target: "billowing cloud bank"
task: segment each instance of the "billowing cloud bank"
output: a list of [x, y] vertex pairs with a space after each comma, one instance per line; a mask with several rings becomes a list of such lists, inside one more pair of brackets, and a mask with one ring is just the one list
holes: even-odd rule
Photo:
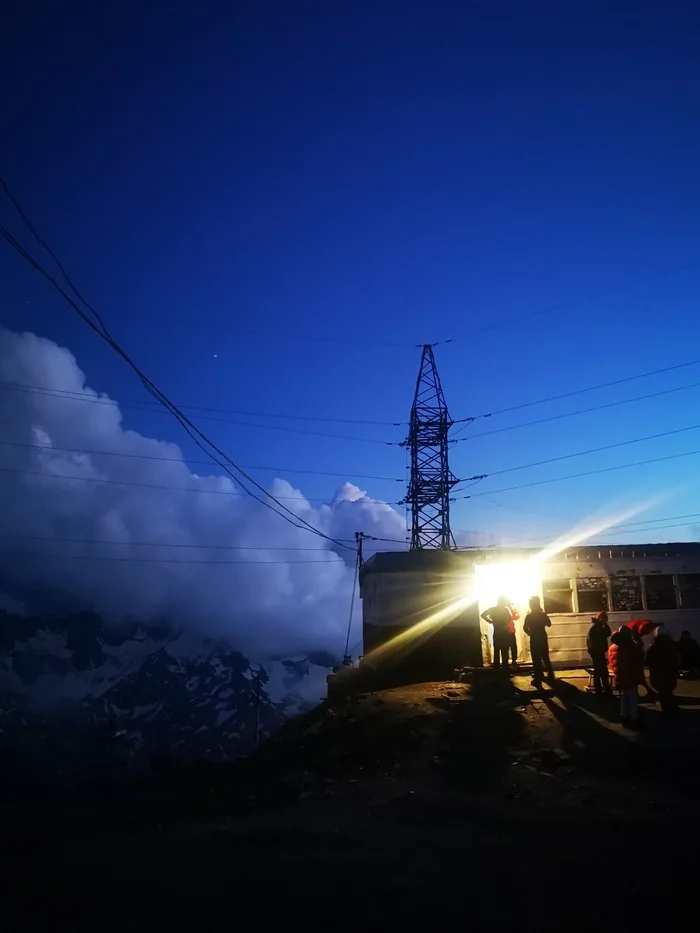
[[[296, 529], [250, 498], [229, 494], [241, 491], [231, 480], [202, 465], [199, 475], [184, 462], [178, 445], [146, 437], [126, 428], [119, 405], [85, 385], [85, 378], [71, 352], [48, 340], [0, 329], [0, 440], [26, 446], [0, 446], [0, 585], [5, 603], [52, 593], [54, 599], [70, 598], [115, 618], [131, 615], [143, 619], [162, 616], [214, 635], [223, 635], [253, 657], [287, 656], [321, 649], [340, 656], [344, 645], [352, 587], [354, 555], [305, 530]], [[267, 487], [274, 496], [295, 497], [284, 504], [332, 538], [352, 540], [356, 531], [404, 540], [405, 520], [387, 504], [374, 500], [349, 482], [342, 485], [328, 503], [314, 506], [287, 480], [278, 477]], [[6, 384], [47, 387], [46, 393], [15, 390]], [[356, 611], [352, 641], [359, 640], [359, 615]], [[112, 456], [68, 451], [111, 451]]]

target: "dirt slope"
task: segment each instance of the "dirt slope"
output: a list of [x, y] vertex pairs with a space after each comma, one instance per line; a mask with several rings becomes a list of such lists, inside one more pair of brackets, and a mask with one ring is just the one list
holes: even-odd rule
[[[28, 910], [23, 928], [31, 928], [48, 902], [67, 929], [187, 929], [212, 930], [239, 924], [252, 909], [268, 924], [300, 925], [343, 917], [395, 923], [487, 920], [533, 929], [555, 922], [553, 910], [572, 928], [620, 926], [666, 904], [670, 892], [679, 929], [686, 909], [694, 909], [695, 888], [685, 887], [692, 865], [683, 858], [684, 844], [698, 827], [698, 713], [690, 697], [675, 726], [661, 727], [657, 711], [647, 712], [649, 730], [637, 737], [615, 725], [615, 710], [564, 682], [540, 695], [517, 680], [515, 686], [483, 673], [467, 684], [419, 684], [360, 696], [332, 709], [323, 708], [291, 725], [271, 744], [237, 768], [176, 775], [147, 786], [127, 802], [116, 800], [101, 838], [59, 841], [15, 857], [15, 886]], [[114, 824], [130, 814], [131, 832], [115, 833]], [[614, 879], [624, 877], [624, 894], [615, 894]], [[628, 858], [644, 871], [623, 871]]]

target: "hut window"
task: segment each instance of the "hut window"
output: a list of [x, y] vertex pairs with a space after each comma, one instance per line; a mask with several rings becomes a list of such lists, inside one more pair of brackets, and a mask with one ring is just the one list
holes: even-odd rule
[[644, 578], [647, 606], [648, 610], [674, 610], [678, 608], [677, 599], [673, 575], [649, 575]]
[[544, 580], [543, 585], [544, 611], [548, 613], [569, 613], [573, 612], [573, 597], [571, 580]]

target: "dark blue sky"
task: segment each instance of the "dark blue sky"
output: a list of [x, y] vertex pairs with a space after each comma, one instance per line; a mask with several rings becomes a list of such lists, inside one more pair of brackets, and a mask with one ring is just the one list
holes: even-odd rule
[[[456, 419], [700, 358], [700, 265], [647, 281], [643, 277], [700, 262], [699, 6], [694, 2], [381, 2], [188, 2], [56, 3], [17, 2], [2, 36], [0, 95], [3, 99], [2, 172], [87, 297], [100, 309], [133, 356], [177, 403], [330, 419], [404, 420], [408, 416], [419, 358], [415, 343], [453, 339], [436, 351], [450, 410]], [[510, 533], [547, 533], [606, 504], [685, 487], [643, 518], [700, 511], [696, 477], [700, 456], [490, 496], [491, 489], [700, 448], [700, 429], [671, 437], [493, 478], [473, 490], [485, 495], [454, 507], [454, 527]], [[456, 445], [452, 469], [465, 477], [699, 423], [700, 387]], [[275, 466], [311, 497], [331, 494], [334, 478], [296, 476], [285, 468], [404, 477], [404, 451], [396, 447], [201, 420], [201, 424], [239, 463]], [[2, 323], [35, 331], [70, 347], [95, 388], [129, 398], [144, 397], [134, 377], [6, 246], [0, 253]], [[477, 423], [473, 433], [700, 381], [700, 365]], [[402, 428], [257, 418], [257, 422], [394, 442]], [[180, 441], [168, 417], [125, 409], [129, 426]], [[513, 323], [505, 321], [619, 286], [607, 296]], [[631, 534], [650, 540], [693, 536], [693, 528]], [[398, 483], [366, 482], [375, 497], [397, 499]], [[18, 228], [6, 202], [0, 216]]]

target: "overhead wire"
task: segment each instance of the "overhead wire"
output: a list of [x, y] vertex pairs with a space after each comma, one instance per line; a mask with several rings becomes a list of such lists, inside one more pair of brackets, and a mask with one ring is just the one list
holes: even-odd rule
[[[322, 335], [298, 333], [288, 333], [262, 330], [250, 328], [226, 327], [226, 332], [238, 336], [248, 336], [259, 337], [266, 340], [286, 340], [300, 342], [306, 342], [392, 349], [413, 349], [423, 347], [425, 343], [418, 343], [386, 341], [363, 338], [347, 338]], [[198, 327], [197, 321], [169, 316], [167, 324], [185, 327]], [[157, 320], [163, 325], [162, 318], [146, 314], [141, 316], [146, 319]], [[452, 339], [446, 339], [430, 344], [434, 346], [452, 343]]]
[[[221, 495], [246, 498], [249, 494], [245, 491], [208, 489], [180, 486], [173, 486], [157, 483], [147, 483], [98, 477], [62, 474], [30, 469], [19, 467], [8, 467], [0, 466], [0, 472], [35, 476], [51, 480], [60, 480], [86, 482], [113, 485], [212, 495]], [[294, 501], [329, 502], [328, 497], [309, 497], [300, 493], [298, 496], [275, 496], [276, 500]], [[328, 538], [337, 544], [336, 539]], [[400, 504], [397, 502], [390, 502], [389, 504]]]
[[601, 452], [680, 434], [700, 429], [700, 423], [689, 426], [609, 444], [581, 451], [506, 468], [472, 477], [461, 482], [468, 482], [472, 480], [479, 482], [486, 478], [490, 478], [526, 469], [540, 466]]
[[644, 378], [676, 371], [700, 364], [700, 358], [677, 364], [594, 385], [549, 396], [528, 402], [521, 403], [462, 419], [466, 422], [462, 428], [458, 429], [452, 439], [456, 441], [456, 436], [464, 430], [470, 424], [477, 420], [490, 418], [499, 415], [517, 411], [554, 401], [572, 397], [601, 389], [624, 384]]
[[334, 553], [325, 547], [307, 547], [271, 545], [247, 545], [184, 543], [149, 541], [139, 541], [111, 539], [85, 539], [55, 536], [39, 535], [16, 535], [0, 533], [0, 540], [29, 541], [44, 541], [60, 543], [101, 546], [140, 547], [216, 550], [291, 551]]
[[49, 554], [40, 551], [32, 552], [19, 552], [0, 550], [0, 555], [2, 555], [24, 559], [40, 557], [41, 559], [101, 561], [109, 563], [153, 563], [219, 565], [246, 564], [266, 565], [271, 564], [315, 564], [324, 563], [339, 566], [343, 563], [341, 559], [273, 560], [207, 560], [188, 558], [177, 559], [165, 558], [107, 556], [103, 555], [89, 555]]
[[525, 313], [478, 328], [469, 330], [463, 337], [454, 338], [453, 342], [458, 342], [462, 339], [466, 339], [541, 316], [563, 310], [601, 298], [636, 285], [665, 278], [686, 271], [700, 267], [700, 261], [695, 261], [627, 280], [585, 296], [554, 304], [534, 311]]
[[[224, 408], [186, 404], [179, 404], [178, 408], [200, 412], [207, 411], [223, 414], [230, 414], [257, 417], [262, 417], [332, 423], [402, 427], [408, 422], [337, 418], [303, 415], [295, 415], [283, 413], [253, 412]], [[156, 403], [143, 399], [131, 399], [118, 396], [110, 396], [106, 398], [86, 396], [83, 391], [58, 389], [48, 386], [39, 386], [22, 383], [6, 382], [0, 381], [0, 386], [21, 391], [71, 398], [97, 403], [110, 404], [117, 402], [121, 405], [131, 405], [148, 406], [148, 410], [163, 410]]]
[[[96, 324], [53, 278], [4, 227], [0, 227], [0, 232], [10, 245], [51, 284], [87, 325], [105, 341], [133, 370], [138, 376], [145, 388], [173, 414], [195, 443], [238, 483], [248, 495], [295, 527], [305, 527], [314, 534], [348, 549], [348, 545], [343, 544], [320, 530], [281, 503], [243, 470], [215, 444], [185, 415], [167, 397], [140, 369], [130, 357], [111, 336], [98, 312], [93, 309], [72, 283], [53, 253], [40, 237], [20, 207], [19, 213], [39, 243], [43, 245], [58, 264], [69, 286], [76, 296], [94, 316]], [[242, 482], [240, 475], [260, 491], [265, 498], [257, 495]], [[0, 179], [3, 187], [17, 209], [18, 205], [4, 181]], [[205, 444], [226, 462], [218, 461]], [[240, 476], [232, 473], [232, 467]], [[273, 501], [281, 510], [274, 508]]]
[[472, 434], [467, 436], [454, 439], [453, 443], [458, 443], [492, 435], [512, 431], [518, 429], [570, 418], [578, 415], [600, 411], [636, 402], [656, 398], [686, 390], [700, 387], [700, 381], [681, 386], [636, 396], [626, 399], [615, 401], [542, 418]]
[[[414, 348], [423, 346], [423, 344], [417, 343], [382, 341], [342, 337], [328, 337], [315, 335], [291, 334], [276, 334], [272, 332], [248, 328], [236, 328], [237, 333], [259, 336], [269, 339], [284, 339], [365, 346], [374, 346], [398, 348]], [[70, 279], [64, 267], [54, 252], [38, 232], [5, 181], [0, 177], [0, 186], [12, 203], [15, 209], [36, 240], [47, 252], [55, 262], [72, 291], [86, 306], [90, 307]], [[169, 315], [167, 325], [183, 323], [181, 319]], [[106, 331], [104, 323], [94, 310], [90, 309], [95, 314], [97, 319]], [[432, 345], [453, 342], [450, 340], [444, 340]], [[193, 320], [187, 325], [198, 326]]]
[[[384, 446], [398, 446], [399, 442], [352, 436], [341, 434], [314, 431], [302, 428], [295, 428], [282, 425], [270, 425], [226, 418], [220, 418], [208, 415], [199, 415], [199, 419], [217, 423], [251, 427], [282, 432], [376, 444]], [[95, 398], [77, 393], [69, 394], [61, 391], [8, 383], [0, 383], [0, 387], [41, 395], [49, 396], [64, 401], [72, 401], [84, 403], [115, 405], [117, 399], [105, 398]], [[118, 404], [149, 413], [159, 413], [168, 411], [161, 406], [145, 407], [151, 404], [146, 401], [139, 402], [135, 400], [131, 402]], [[271, 414], [267, 417], [276, 417]]]
[[[662, 530], [667, 528], [686, 527], [696, 524], [695, 522], [679, 522], [678, 520], [686, 518], [700, 518], [700, 512], [670, 516], [665, 516], [654, 519], [649, 519], [632, 522], [616, 522], [607, 529], [594, 532], [598, 536], [629, 533], [637, 530], [653, 532], [657, 530]], [[525, 535], [515, 538], [504, 535], [506, 544], [515, 544], [525, 541], [545, 541], [549, 542], [556, 541], [558, 535], [564, 535], [571, 531], [570, 525], [567, 529], [563, 527], [546, 535]], [[482, 534], [489, 534], [489, 532], [474, 531], [471, 533]]]
[[640, 460], [625, 464], [591, 470], [578, 473], [511, 486], [468, 495], [457, 496], [453, 499], [468, 499], [493, 495], [505, 492], [560, 482], [576, 478], [581, 478], [641, 466], [655, 464], [700, 454], [700, 449], [676, 454], [644, 460]]
[[[79, 448], [68, 448], [52, 445], [44, 445], [0, 440], [0, 446], [16, 447], [40, 451], [54, 451], [95, 456], [113, 456], [125, 458], [149, 460], [157, 462], [199, 465], [211, 465], [211, 460], [200, 460], [181, 457], [160, 457], [153, 455], [126, 453], [115, 451], [103, 451]], [[348, 477], [396, 482], [401, 483], [405, 482], [402, 478], [352, 473], [350, 471], [342, 473], [314, 470], [303, 470], [281, 467], [241, 465], [244, 469], [251, 469], [324, 476]]]

